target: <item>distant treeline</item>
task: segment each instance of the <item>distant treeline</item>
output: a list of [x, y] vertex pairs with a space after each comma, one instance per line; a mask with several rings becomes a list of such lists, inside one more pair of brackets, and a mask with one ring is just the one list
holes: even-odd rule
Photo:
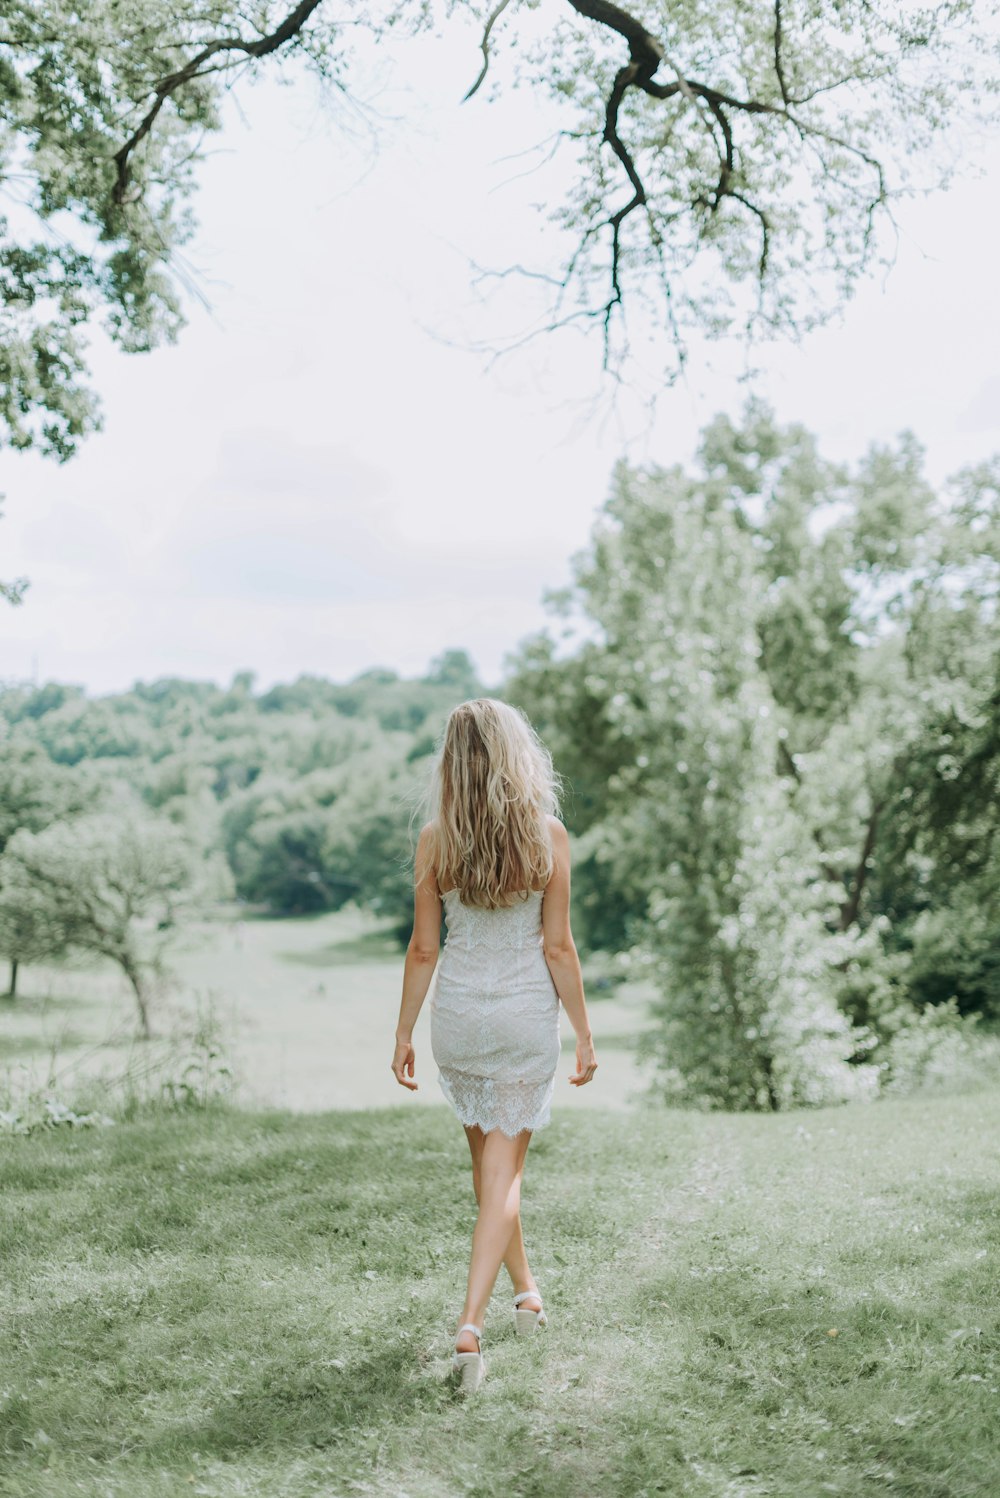
[[369, 670], [344, 685], [308, 676], [255, 695], [250, 673], [239, 673], [229, 688], [176, 679], [137, 684], [129, 691], [95, 698], [66, 685], [16, 686], [0, 691], [0, 721], [4, 726], [0, 798], [0, 851], [19, 828], [35, 832], [87, 812], [113, 817], [152, 815], [178, 828], [202, 853], [223, 852], [237, 896], [271, 913], [298, 914], [338, 908], [352, 899], [394, 920], [405, 933], [410, 905], [409, 827], [439, 731], [452, 704], [481, 689], [466, 653], [449, 651], [422, 678], [405, 680], [389, 669]]

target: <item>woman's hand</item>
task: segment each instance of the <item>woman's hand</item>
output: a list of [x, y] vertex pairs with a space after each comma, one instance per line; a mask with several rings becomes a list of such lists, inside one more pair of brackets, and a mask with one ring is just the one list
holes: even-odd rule
[[588, 1039], [578, 1039], [576, 1049], [576, 1073], [569, 1078], [572, 1085], [581, 1086], [585, 1085], [591, 1081], [597, 1069], [596, 1055], [592, 1041]]
[[407, 1041], [397, 1041], [391, 1067], [392, 1071], [400, 1085], [410, 1090], [418, 1090], [418, 1084], [413, 1080], [415, 1063], [415, 1053], [412, 1043]]

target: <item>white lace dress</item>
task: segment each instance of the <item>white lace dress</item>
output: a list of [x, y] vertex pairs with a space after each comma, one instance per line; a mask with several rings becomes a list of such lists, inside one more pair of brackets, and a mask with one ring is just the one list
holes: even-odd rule
[[526, 1129], [537, 1131], [549, 1122], [555, 1073], [560, 1053], [560, 1004], [542, 951], [541, 891], [518, 896], [512, 906], [494, 910], [464, 906], [456, 889], [443, 894], [447, 933], [431, 1000], [431, 1044], [442, 1090], [463, 1124], [478, 1125], [485, 1133], [496, 1128], [511, 1137]]

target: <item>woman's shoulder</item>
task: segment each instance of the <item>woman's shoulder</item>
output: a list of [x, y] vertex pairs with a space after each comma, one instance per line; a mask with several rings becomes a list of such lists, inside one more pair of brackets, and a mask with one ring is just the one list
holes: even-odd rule
[[556, 815], [548, 814], [546, 820], [547, 824], [554, 846], [568, 846], [568, 832], [563, 822]]
[[413, 854], [414, 864], [419, 878], [434, 871], [436, 848], [436, 823], [432, 821], [424, 824], [420, 831]]

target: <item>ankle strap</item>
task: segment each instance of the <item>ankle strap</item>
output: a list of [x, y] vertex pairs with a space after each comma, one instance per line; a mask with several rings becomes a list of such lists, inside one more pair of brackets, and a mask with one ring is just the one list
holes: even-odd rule
[[466, 1323], [459, 1327], [456, 1333], [456, 1340], [464, 1331], [471, 1331], [480, 1342], [482, 1339], [482, 1329], [471, 1323]]
[[522, 1302], [529, 1298], [537, 1298], [541, 1302], [541, 1294], [536, 1290], [529, 1290], [515, 1295], [513, 1303], [516, 1309]]

